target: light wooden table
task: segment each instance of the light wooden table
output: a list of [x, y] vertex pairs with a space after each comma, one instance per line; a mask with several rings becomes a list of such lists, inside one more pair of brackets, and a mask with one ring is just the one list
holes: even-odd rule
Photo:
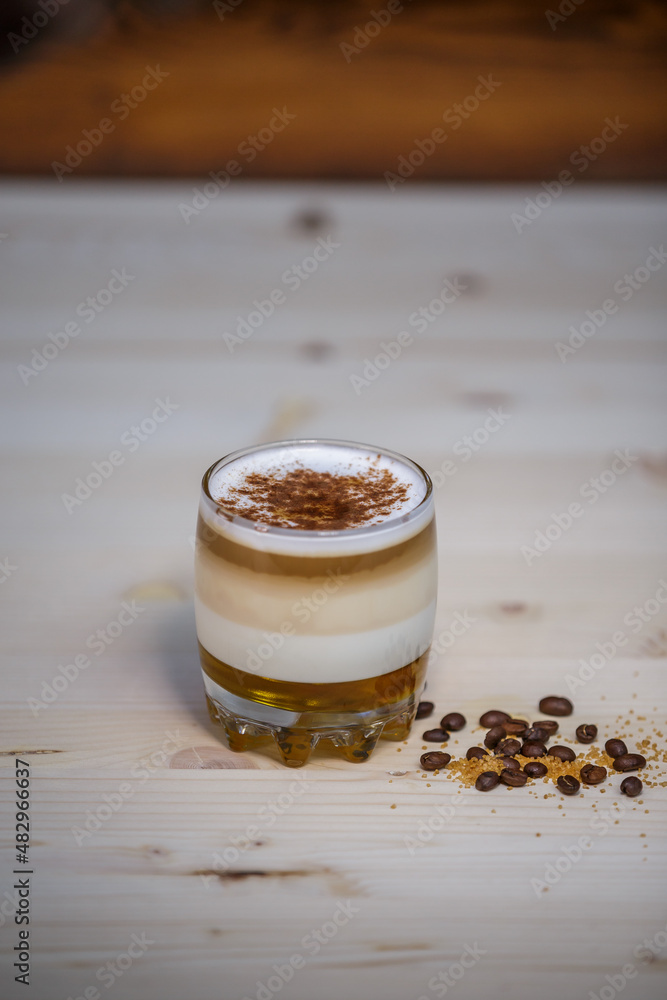
[[[561, 727], [567, 737], [579, 722], [597, 722], [602, 739], [620, 732], [632, 742], [666, 728], [667, 609], [658, 596], [665, 560], [664, 266], [625, 301], [613, 284], [640, 268], [665, 237], [666, 204], [659, 191], [570, 189], [519, 235], [510, 220], [539, 189], [407, 188], [395, 195], [373, 187], [246, 186], [238, 181], [186, 224], [177, 206], [192, 200], [192, 185], [4, 185], [0, 194], [0, 251], [5, 327], [2, 400], [4, 678], [3, 689], [3, 946], [9, 956], [19, 937], [12, 910], [14, 758], [18, 751], [31, 770], [31, 986], [15, 984], [8, 964], [2, 996], [51, 1000], [108, 995], [116, 1000], [223, 1000], [275, 996], [283, 1000], [487, 998], [566, 1000], [623, 993], [630, 1000], [656, 1000], [666, 993], [665, 792], [661, 786], [621, 802], [617, 778], [572, 800], [501, 788], [488, 795], [464, 791], [446, 775], [424, 777], [419, 765], [421, 724], [406, 744], [382, 744], [368, 764], [353, 766], [322, 754], [301, 772], [287, 771], [271, 757], [230, 755], [207, 719], [196, 653], [192, 606], [192, 538], [201, 472], [233, 447], [283, 436], [334, 436], [378, 443], [409, 453], [433, 472], [454, 462], [437, 493], [441, 576], [437, 628], [444, 651], [429, 674], [429, 694], [441, 711], [461, 709], [472, 723], [454, 746], [471, 746], [479, 711], [494, 706], [535, 717], [541, 695], [568, 692], [568, 679], [620, 630], [628, 640], [573, 695], [577, 713]], [[444, 278], [469, 287], [377, 379], [356, 394], [349, 379], [440, 292]], [[222, 336], [276, 287], [288, 300], [232, 354]], [[620, 308], [563, 363], [553, 346], [611, 297]], [[575, 501], [583, 513], [536, 559], [520, 551]], [[296, 290], [280, 279], [330, 236], [338, 246]], [[62, 500], [115, 450], [123, 460], [80, 505]], [[77, 320], [82, 330], [37, 373], [24, 371], [44, 345]], [[128, 277], [91, 323], [78, 305], [107, 287], [114, 269]], [[629, 450], [629, 465], [604, 492], [584, 484], [611, 469], [615, 450]], [[457, 613], [475, 620], [455, 641], [447, 633]], [[177, 405], [166, 420], [150, 424], [157, 399]], [[509, 415], [492, 434], [481, 432], [490, 409]], [[665, 782], [661, 748], [648, 777]], [[628, 617], [636, 606], [649, 608], [636, 632]], [[466, 461], [464, 436], [484, 442]], [[587, 835], [593, 843], [576, 860], [576, 844]], [[618, 823], [600, 817], [619, 803]], [[145, 421], [142, 443], [128, 429]]]

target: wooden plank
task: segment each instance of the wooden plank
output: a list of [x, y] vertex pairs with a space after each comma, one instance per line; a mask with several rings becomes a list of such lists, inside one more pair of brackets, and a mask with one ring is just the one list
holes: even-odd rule
[[[633, 998], [655, 1000], [663, 993], [665, 908], [665, 671], [667, 607], [654, 598], [665, 575], [663, 274], [659, 272], [564, 365], [555, 357], [554, 342], [660, 239], [665, 215], [661, 197], [629, 190], [621, 197], [575, 193], [520, 237], [507, 220], [528, 189], [417, 192], [401, 198], [332, 186], [313, 187], [313, 203], [326, 206], [343, 238], [340, 252], [289, 307], [236, 354], [221, 353], [220, 330], [307, 253], [316, 236], [295, 235], [293, 221], [306, 199], [288, 186], [241, 188], [213, 205], [188, 229], [174, 210], [191, 187], [85, 187], [64, 193], [18, 184], [0, 191], [2, 291], [6, 303], [0, 453], [7, 480], [1, 557], [16, 567], [1, 586], [5, 663], [1, 736], [3, 891], [11, 891], [14, 753], [27, 754], [32, 767], [33, 995], [45, 1000], [80, 997], [89, 986], [106, 996], [105, 965], [126, 952], [133, 934], [152, 943], [108, 987], [119, 1000], [254, 999], [294, 955], [304, 963], [274, 994], [292, 1000], [335, 1000], [342, 995], [432, 1000], [466, 949], [480, 956], [454, 985], [462, 1000], [499, 995], [572, 1000], [600, 991], [631, 962]], [[232, 755], [207, 717], [194, 643], [191, 542], [200, 473], [222, 451], [277, 435], [331, 434], [385, 442], [416, 456], [434, 474], [452, 459], [457, 469], [436, 492], [441, 568], [436, 634], [442, 645], [429, 676], [429, 694], [441, 710], [461, 709], [471, 724], [450, 743], [457, 754], [484, 735], [473, 723], [490, 704], [533, 717], [540, 695], [560, 691], [619, 629], [628, 639], [573, 693], [577, 714], [561, 723], [565, 743], [579, 722], [597, 722], [601, 735], [655, 740], [643, 795], [632, 801], [618, 795], [619, 776], [572, 799], [549, 797], [552, 786], [463, 794], [451, 776], [420, 771], [421, 725], [403, 744], [382, 743], [369, 763], [353, 768], [322, 750], [302, 772], [286, 771], [271, 754]], [[432, 325], [383, 376], [356, 397], [348, 378], [435, 288], [443, 274], [477, 275], [476, 298]], [[142, 278], [25, 386], [16, 370], [115, 268], [143, 263]], [[168, 394], [180, 407], [83, 505], [67, 513], [61, 495], [117, 445], [121, 434]], [[520, 550], [606, 468], [618, 447], [638, 459], [543, 556], [528, 565]], [[42, 708], [33, 706], [96, 630], [114, 619], [124, 599], [146, 608], [116, 641]], [[512, 417], [466, 462], [455, 444], [482, 426], [490, 408], [505, 409]], [[448, 630], [457, 612], [475, 619], [454, 642]], [[5, 941], [15, 944], [11, 916], [2, 911]], [[551, 885], [539, 886], [558, 864], [563, 870]], [[576, 857], [582, 835], [594, 843]], [[648, 608], [637, 628], [633, 607]]]

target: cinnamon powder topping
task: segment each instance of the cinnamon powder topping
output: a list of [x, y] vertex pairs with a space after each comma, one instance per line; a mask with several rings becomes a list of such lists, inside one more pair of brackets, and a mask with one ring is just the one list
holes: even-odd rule
[[301, 467], [284, 472], [280, 470], [266, 473], [254, 472], [248, 474], [240, 485], [230, 487], [218, 501], [229, 513], [277, 527], [316, 530], [338, 530], [358, 527], [389, 516], [395, 508], [408, 498], [408, 486], [398, 480], [390, 470], [371, 467], [362, 474], [335, 474]]

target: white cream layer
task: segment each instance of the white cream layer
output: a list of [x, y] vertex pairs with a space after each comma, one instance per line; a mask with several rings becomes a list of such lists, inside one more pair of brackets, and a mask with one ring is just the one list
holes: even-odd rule
[[435, 601], [413, 616], [385, 627], [334, 635], [284, 635], [279, 632], [270, 633], [226, 619], [195, 597], [195, 607], [198, 639], [206, 650], [224, 663], [246, 672], [272, 679], [304, 683], [333, 683], [359, 680], [387, 673], [406, 665], [426, 651], [432, 638], [435, 615]]

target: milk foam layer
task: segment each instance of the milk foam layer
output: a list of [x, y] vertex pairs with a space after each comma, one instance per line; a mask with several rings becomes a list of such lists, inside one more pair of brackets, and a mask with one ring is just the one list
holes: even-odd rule
[[295, 634], [285, 635], [232, 622], [203, 603], [199, 598], [195, 598], [197, 633], [202, 646], [222, 662], [252, 674], [283, 681], [309, 683], [333, 683], [359, 680], [391, 672], [415, 660], [427, 650], [431, 641], [435, 615], [435, 600], [411, 617], [382, 627], [328, 636]]
[[[209, 527], [229, 539], [258, 550], [280, 554], [318, 557], [326, 555], [352, 555], [358, 552], [372, 552], [407, 540], [423, 528], [434, 515], [429, 476], [404, 456], [365, 445], [345, 442], [300, 440], [277, 442], [230, 455], [213, 466], [205, 476], [200, 512]], [[362, 475], [370, 469], [391, 472], [397, 482], [405, 486], [405, 498], [394, 503], [389, 514], [372, 519], [362, 526], [340, 530], [306, 530], [269, 526], [244, 518], [224, 516], [225, 497], [229, 498], [229, 491], [242, 485], [250, 473], [281, 475], [300, 468], [346, 476]]]

